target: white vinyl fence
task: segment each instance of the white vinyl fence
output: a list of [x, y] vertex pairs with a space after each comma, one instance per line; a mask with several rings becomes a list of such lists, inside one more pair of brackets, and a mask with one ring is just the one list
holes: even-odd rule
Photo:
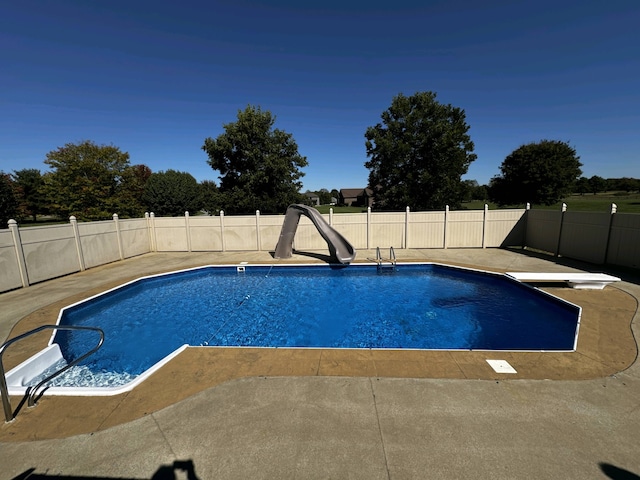
[[568, 212], [564, 204], [561, 211], [539, 210], [528, 210], [526, 218], [526, 233], [524, 246], [537, 249], [561, 256], [598, 264], [607, 264], [640, 269], [640, 214], [617, 213], [614, 203], [610, 213], [586, 212]]
[[[525, 246], [598, 264], [606, 263], [638, 268], [640, 264], [640, 214], [609, 214], [521, 209], [505, 210], [490, 210], [486, 207], [482, 210], [415, 212], [372, 212], [324, 215], [325, 220], [350, 241], [356, 249], [388, 248], [403, 249], [484, 248], [514, 246]], [[10, 221], [8, 230], [0, 230], [0, 292], [28, 286], [35, 283], [150, 252], [259, 251], [274, 251], [284, 219], [284, 215], [254, 215], [226, 216], [221, 211], [219, 216], [158, 217], [148, 213], [145, 218], [120, 220], [116, 214], [110, 221], [79, 223], [72, 216], [69, 224], [20, 228], [15, 221]], [[308, 218], [301, 216], [293, 247], [302, 251], [327, 250], [326, 243]]]

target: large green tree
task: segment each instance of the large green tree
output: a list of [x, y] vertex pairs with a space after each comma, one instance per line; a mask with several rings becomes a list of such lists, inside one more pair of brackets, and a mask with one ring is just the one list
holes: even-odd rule
[[53, 169], [44, 175], [45, 189], [51, 213], [63, 218], [73, 215], [82, 220], [97, 220], [111, 218], [117, 207], [115, 201], [124, 170], [129, 166], [129, 154], [112, 145], [98, 145], [88, 140], [77, 144], [69, 143], [47, 154], [44, 163]]
[[542, 205], [552, 205], [571, 193], [575, 188], [577, 179], [581, 176], [581, 164], [574, 148], [565, 142], [554, 140], [543, 140], [536, 143], [531, 143], [521, 146], [506, 157], [501, 166], [501, 175], [492, 178], [489, 187], [489, 195], [491, 200], [501, 205], [514, 205], [528, 203]]
[[210, 215], [214, 215], [223, 209], [223, 198], [215, 182], [209, 180], [205, 180], [200, 183], [201, 199], [201, 208]]
[[603, 178], [599, 176], [595, 175], [589, 178], [589, 185], [591, 193], [595, 195], [600, 192], [606, 191], [607, 185], [607, 181]]
[[140, 217], [144, 215], [146, 207], [144, 196], [146, 184], [152, 173], [151, 169], [147, 165], [140, 164], [127, 167], [123, 170], [113, 201], [114, 205], [114, 211], [124, 218], [129, 217]]
[[19, 218], [24, 218], [31, 217], [32, 221], [36, 222], [38, 214], [47, 213], [46, 202], [44, 191], [44, 179], [39, 169], [23, 169], [15, 171], [12, 175], [16, 188], [16, 193], [19, 204]]
[[216, 138], [206, 138], [202, 147], [209, 157], [208, 163], [215, 170], [220, 171], [220, 184], [219, 191], [223, 198], [223, 210], [229, 213], [252, 213], [258, 210], [264, 213], [283, 213], [289, 204], [301, 202], [300, 190], [302, 186], [300, 179], [304, 175], [299, 169], [307, 165], [306, 157], [301, 156], [292, 134], [273, 127], [276, 119], [269, 111], [262, 111], [260, 107], [249, 106], [244, 110], [238, 112], [237, 121], [223, 125], [225, 131]]
[[393, 98], [391, 106], [381, 114], [382, 122], [367, 128], [365, 135], [368, 160], [364, 166], [369, 169], [369, 185], [374, 190], [375, 206], [384, 209], [403, 209], [408, 206], [415, 210], [442, 209], [446, 204], [456, 208], [461, 203], [465, 190], [460, 180], [476, 157], [473, 153], [474, 146], [468, 134], [469, 127], [466, 122], [464, 109], [438, 103], [434, 92], [419, 92], [409, 97], [400, 94]]
[[0, 229], [6, 229], [8, 220], [16, 217], [18, 210], [18, 202], [15, 195], [13, 182], [9, 174], [0, 171]]
[[190, 173], [171, 170], [152, 173], [146, 182], [144, 196], [144, 200], [150, 211], [159, 216], [182, 216], [187, 211], [192, 214], [198, 212], [201, 207], [201, 191], [200, 186], [196, 180]]

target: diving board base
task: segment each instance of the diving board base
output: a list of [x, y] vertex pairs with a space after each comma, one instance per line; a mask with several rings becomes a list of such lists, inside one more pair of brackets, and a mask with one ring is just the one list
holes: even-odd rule
[[573, 288], [580, 289], [603, 289], [605, 286], [622, 279], [603, 273], [587, 273], [557, 272], [551, 273], [529, 272], [506, 272], [506, 275], [516, 280], [527, 283], [540, 282], [565, 282]]

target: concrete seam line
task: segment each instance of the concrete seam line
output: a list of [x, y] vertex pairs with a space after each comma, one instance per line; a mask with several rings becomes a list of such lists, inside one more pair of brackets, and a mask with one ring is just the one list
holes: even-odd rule
[[374, 409], [378, 427], [379, 434], [381, 442], [384, 460], [386, 472], [387, 472], [387, 477], [389, 480], [391, 479], [388, 462], [385, 443], [384, 440], [381, 427], [379, 414], [378, 410], [377, 405], [376, 395], [373, 386], [373, 381], [371, 377], [369, 377], [369, 380]]

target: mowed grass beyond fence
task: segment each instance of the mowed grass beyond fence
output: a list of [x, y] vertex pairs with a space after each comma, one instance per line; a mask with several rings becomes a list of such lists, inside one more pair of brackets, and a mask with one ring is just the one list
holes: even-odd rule
[[[552, 210], [561, 210], [561, 203], [566, 203], [568, 210], [573, 211], [596, 212], [610, 212], [612, 203], [616, 204], [618, 213], [640, 213], [640, 193], [636, 193], [630, 194], [622, 192], [607, 192], [594, 195], [590, 194], [581, 195], [577, 194], [569, 196], [562, 201], [550, 206], [532, 204], [530, 208]], [[471, 210], [475, 210], [484, 208], [484, 204], [487, 203], [490, 209], [498, 209], [498, 205], [489, 202], [485, 202], [479, 201], [468, 202], [463, 204], [463, 208]], [[521, 205], [507, 207], [507, 208], [524, 207]]]

